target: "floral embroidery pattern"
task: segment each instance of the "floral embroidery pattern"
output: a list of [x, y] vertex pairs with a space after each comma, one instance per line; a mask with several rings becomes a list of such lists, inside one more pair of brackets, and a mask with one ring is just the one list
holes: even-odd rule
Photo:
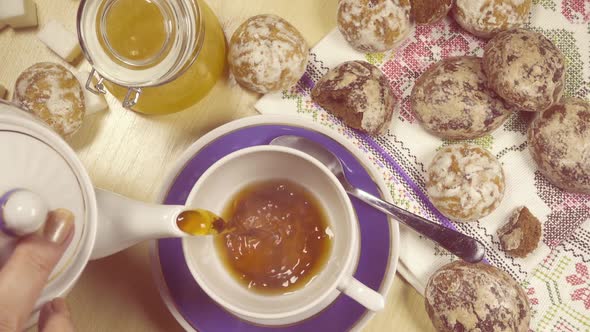
[[586, 23], [590, 22], [590, 1], [586, 0], [564, 0], [562, 3], [562, 13], [570, 22], [575, 23]]
[[575, 289], [571, 295], [572, 300], [577, 301], [583, 301], [586, 309], [590, 309], [590, 286], [588, 282], [590, 278], [588, 271], [588, 267], [582, 263], [576, 263], [575, 267], [577, 274], [567, 276], [566, 281], [573, 286], [577, 286], [584, 285], [585, 287]]
[[433, 25], [427, 25], [417, 26], [415, 31], [399, 48], [393, 55], [392, 59], [384, 63], [381, 68], [388, 77], [393, 91], [396, 96], [404, 96], [400, 109], [400, 119], [413, 123], [415, 118], [410, 109], [409, 97], [415, 81], [431, 64], [447, 57], [470, 55], [482, 55], [485, 41], [466, 33], [453, 21], [447, 19]]
[[539, 195], [553, 211], [548, 215], [547, 220], [544, 225], [544, 237], [543, 241], [550, 247], [554, 247], [558, 245], [565, 239], [569, 238], [574, 231], [583, 223], [590, 218], [590, 203], [585, 195], [564, 192], [549, 182], [540, 172], [536, 172], [534, 180]]
[[527, 296], [528, 294], [530, 304], [534, 305], [538, 305], [539, 303], [539, 302], [538, 298], [532, 296], [535, 295], [535, 288], [531, 287], [530, 286], [527, 290]]

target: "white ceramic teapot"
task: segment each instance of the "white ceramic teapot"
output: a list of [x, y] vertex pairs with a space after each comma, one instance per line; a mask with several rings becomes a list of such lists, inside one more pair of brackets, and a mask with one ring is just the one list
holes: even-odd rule
[[38, 302], [35, 311], [44, 303], [67, 292], [74, 284], [90, 259], [96, 259], [113, 254], [143, 240], [159, 238], [190, 236], [178, 228], [176, 221], [178, 215], [187, 209], [183, 206], [169, 206], [149, 204], [132, 200], [110, 192], [94, 188], [84, 167], [72, 149], [64, 140], [38, 119], [12, 104], [0, 100], [0, 267], [10, 254], [18, 237], [36, 231], [44, 221], [47, 211], [58, 208], [66, 208], [74, 213], [76, 226], [72, 242], [50, 277], [49, 282]]

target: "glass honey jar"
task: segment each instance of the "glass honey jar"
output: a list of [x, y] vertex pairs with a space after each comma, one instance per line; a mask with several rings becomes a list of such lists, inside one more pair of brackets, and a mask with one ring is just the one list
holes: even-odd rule
[[106, 93], [105, 88], [121, 101], [124, 107], [138, 112], [150, 114], [165, 114], [180, 111], [200, 101], [212, 88], [223, 73], [225, 64], [225, 41], [223, 32], [216, 16], [203, 0], [82, 0], [78, 12], [78, 37], [85, 56], [93, 68], [85, 87], [95, 93]]

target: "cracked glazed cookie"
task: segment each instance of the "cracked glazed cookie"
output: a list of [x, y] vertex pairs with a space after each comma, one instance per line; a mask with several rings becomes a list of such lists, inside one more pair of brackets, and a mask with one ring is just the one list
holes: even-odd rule
[[426, 286], [425, 293], [425, 303], [427, 312], [436, 330], [440, 332], [470, 331], [475, 332], [487, 331], [502, 332], [528, 332], [531, 315], [527, 296], [520, 285], [513, 278], [503, 271], [493, 266], [482, 263], [472, 264], [459, 260], [442, 267], [431, 276]]
[[541, 113], [530, 126], [528, 135], [529, 149], [541, 173], [553, 184], [566, 191], [590, 194], [590, 103], [580, 99], [567, 99], [562, 103], [556, 104]]
[[447, 217], [456, 221], [472, 221], [487, 216], [499, 205], [503, 197], [505, 186], [503, 169], [501, 165], [493, 155], [476, 145], [462, 144], [457, 144], [444, 147], [436, 154], [427, 170], [426, 188], [431, 201], [438, 210]]
[[338, 6], [337, 21], [339, 29], [346, 40], [352, 47], [362, 52], [382, 52], [391, 49], [409, 33], [411, 24], [409, 16], [410, 14], [410, 7], [409, 0], [340, 0]]
[[496, 33], [520, 26], [527, 22], [531, 7], [532, 0], [457, 0], [453, 9], [453, 15], [456, 21], [467, 31], [477, 36], [485, 38], [490, 38]]
[[375, 66], [363, 61], [351, 61], [343, 63], [332, 69], [318, 81], [312, 91], [312, 100], [325, 109], [343, 120], [348, 126], [376, 135], [383, 133], [388, 127], [397, 103], [386, 76]]
[[73, 74], [66, 68], [56, 63], [42, 62], [25, 69], [18, 77], [15, 85], [13, 101], [27, 111], [34, 114], [59, 134], [64, 137], [72, 136], [81, 127], [85, 112], [84, 96], [81, 85]]
[[238, 27], [232, 36], [229, 46], [228, 57], [229, 67], [237, 82], [242, 86], [250, 90], [260, 93], [267, 93], [288, 88], [296, 84], [304, 73], [307, 65], [308, 55], [308, 47], [300, 32], [287, 21], [275, 15], [258, 15], [248, 19]]
[[411, 14], [417, 24], [431, 24], [436, 22], [444, 18], [450, 10], [453, 4], [453, 0], [410, 0], [411, 6]]
[[453, 57], [444, 59], [433, 65], [419, 77], [415, 84], [410, 98], [412, 110], [424, 128], [433, 134], [442, 138], [460, 140], [480, 137], [496, 129], [509, 117], [512, 112], [494, 92], [486, 87], [486, 78], [481, 66], [481, 58], [464, 56], [465, 57]]
[[521, 110], [535, 112], [544, 110], [560, 100], [563, 92], [565, 77], [565, 59], [561, 51], [548, 39], [539, 33], [523, 29], [515, 29], [500, 33], [488, 42], [484, 49], [483, 68], [488, 78], [488, 86], [510, 104], [515, 106]]

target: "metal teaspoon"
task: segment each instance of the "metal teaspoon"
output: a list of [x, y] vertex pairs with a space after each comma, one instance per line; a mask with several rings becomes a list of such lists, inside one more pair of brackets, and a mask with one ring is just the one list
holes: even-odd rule
[[373, 195], [353, 186], [346, 178], [341, 162], [334, 154], [321, 145], [311, 140], [299, 136], [285, 135], [273, 139], [270, 144], [293, 148], [311, 155], [325, 165], [336, 176], [346, 192], [354, 196], [382, 212], [390, 215], [402, 222], [419, 233], [437, 243], [450, 252], [467, 262], [474, 263], [481, 261], [486, 253], [483, 244], [477, 240], [473, 238], [433, 222], [395, 206]]

